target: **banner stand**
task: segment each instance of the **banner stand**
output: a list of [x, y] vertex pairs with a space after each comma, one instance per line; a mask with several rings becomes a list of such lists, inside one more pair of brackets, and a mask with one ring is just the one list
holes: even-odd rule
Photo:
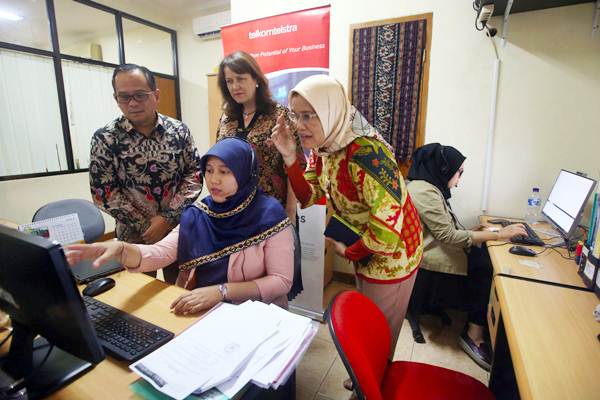
[[[315, 74], [329, 74], [329, 50], [330, 6], [322, 6], [225, 26], [221, 28], [221, 33], [224, 55], [241, 50], [250, 54], [254, 57], [269, 80], [269, 86], [275, 101], [287, 107], [287, 94], [302, 79]], [[323, 321], [323, 291], [325, 260], [325, 242], [323, 233], [325, 229], [326, 205], [314, 205], [304, 210], [298, 210], [299, 224], [299, 232], [302, 253], [301, 264], [304, 290], [289, 304], [290, 310], [318, 321]]]

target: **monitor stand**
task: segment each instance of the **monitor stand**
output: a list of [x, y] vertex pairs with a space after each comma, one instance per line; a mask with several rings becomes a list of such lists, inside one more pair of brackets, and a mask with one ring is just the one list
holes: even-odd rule
[[[51, 346], [45, 338], [39, 337], [33, 340], [34, 335], [26, 328], [13, 323], [13, 336], [9, 354], [0, 365], [4, 372], [16, 379], [14, 392], [26, 386], [29, 400], [43, 397], [61, 388], [93, 368], [93, 364], [72, 355], [54, 346], [48, 356]], [[25, 378], [24, 383], [21, 378]]]

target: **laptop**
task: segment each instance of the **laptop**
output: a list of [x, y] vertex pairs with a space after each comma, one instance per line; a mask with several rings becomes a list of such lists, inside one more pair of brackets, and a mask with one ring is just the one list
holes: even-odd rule
[[113, 274], [125, 269], [120, 263], [115, 260], [110, 260], [96, 269], [92, 264], [93, 260], [83, 260], [70, 268], [78, 284], [85, 284], [99, 278]]

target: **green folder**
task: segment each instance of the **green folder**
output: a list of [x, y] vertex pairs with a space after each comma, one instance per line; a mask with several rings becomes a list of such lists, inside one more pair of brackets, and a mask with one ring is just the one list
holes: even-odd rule
[[[130, 389], [139, 396], [147, 400], [172, 400], [173, 398], [161, 392], [155, 388], [149, 383], [143, 379], [140, 378], [130, 385]], [[229, 400], [231, 399], [215, 388], [213, 388], [199, 395], [189, 395], [183, 400]]]

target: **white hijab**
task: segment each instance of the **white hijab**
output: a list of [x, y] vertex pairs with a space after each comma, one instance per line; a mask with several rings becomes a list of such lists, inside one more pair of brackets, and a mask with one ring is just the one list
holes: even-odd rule
[[299, 82], [290, 92], [289, 97], [290, 102], [293, 95], [297, 94], [303, 97], [313, 108], [317, 114], [322, 125], [325, 136], [325, 140], [319, 149], [313, 149], [318, 155], [323, 156], [334, 153], [344, 148], [358, 137], [366, 135], [354, 131], [351, 126], [355, 110], [350, 104], [347, 98], [343, 87], [339, 81], [332, 77], [320, 74], [318, 75], [313, 75]]

